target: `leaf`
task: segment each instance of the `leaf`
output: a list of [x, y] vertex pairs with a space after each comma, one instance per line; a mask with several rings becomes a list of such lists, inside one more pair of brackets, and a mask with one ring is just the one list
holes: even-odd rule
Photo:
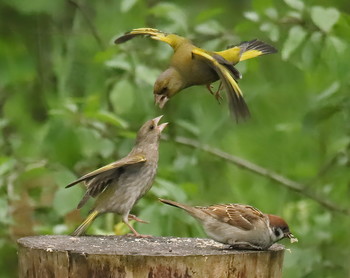
[[326, 100], [332, 97], [340, 88], [340, 84], [337, 80], [330, 85], [330, 86], [317, 96], [316, 101], [321, 101]]
[[301, 57], [304, 68], [311, 69], [313, 69], [317, 63], [318, 64], [320, 61], [320, 53], [322, 46], [322, 39], [323, 37], [321, 32], [317, 31], [313, 32], [309, 39], [306, 42], [304, 47], [302, 51], [302, 55]]
[[121, 53], [121, 54], [115, 56], [111, 59], [106, 61], [105, 63], [106, 67], [118, 69], [121, 69], [130, 72], [132, 68], [131, 65], [132, 64], [128, 61], [125, 53]]
[[11, 171], [14, 167], [16, 163], [16, 159], [7, 157], [0, 157], [0, 176], [1, 176]]
[[122, 0], [121, 2], [120, 9], [121, 7], [121, 12], [124, 13], [128, 12], [137, 2], [139, 0]]
[[296, 9], [297, 10], [302, 11], [304, 8], [304, 3], [302, 1], [298, 0], [284, 0], [284, 2], [292, 8]]
[[55, 1], [37, 0], [30, 1], [12, 0], [5, 0], [4, 2], [8, 5], [10, 5], [17, 10], [25, 14], [35, 14], [46, 13], [54, 15], [57, 10], [59, 10], [63, 9], [64, 5], [64, 1], [62, 0]]
[[161, 2], [150, 9], [149, 8], [149, 13], [156, 16], [164, 19], [173, 23], [174, 28], [171, 29], [174, 29], [170, 31], [174, 32], [179, 29], [186, 30], [188, 29], [187, 18], [187, 17], [183, 9], [177, 5], [172, 3], [166, 2]]
[[149, 85], [153, 87], [154, 83], [156, 79], [159, 74], [159, 72], [157, 69], [151, 68], [147, 66], [143, 65], [138, 65], [136, 68], [136, 75], [138, 80], [142, 80], [143, 81]]
[[150, 192], [152, 192], [155, 196], [163, 198], [165, 197], [171, 199], [175, 199], [180, 202], [184, 202], [186, 201], [187, 197], [186, 193], [176, 184], [168, 180], [167, 180], [160, 178], [156, 178], [155, 183], [155, 185], [151, 188]]
[[276, 9], [274, 8], [270, 8], [272, 7], [268, 8], [265, 10], [265, 14], [271, 19], [273, 20], [277, 20], [278, 18], [278, 13]]
[[211, 20], [199, 25], [195, 27], [196, 32], [200, 33], [201, 34], [214, 36], [224, 32], [224, 28], [216, 21], [215, 20]]
[[111, 124], [115, 126], [124, 128], [124, 129], [128, 128], [129, 125], [128, 122], [123, 119], [115, 114], [108, 111], [99, 111], [95, 112], [88, 112], [87, 115], [90, 118], [92, 118], [108, 124]]
[[58, 183], [59, 188], [56, 192], [55, 197], [53, 203], [53, 208], [59, 216], [63, 216], [69, 212], [75, 209], [82, 196], [82, 192], [81, 187], [77, 186], [67, 189], [63, 187], [76, 178], [72, 174], [72, 173], [67, 170], [60, 170], [53, 174], [55, 178], [57, 185]]
[[265, 23], [260, 26], [260, 30], [268, 33], [269, 37], [271, 41], [277, 41], [279, 38], [279, 29], [277, 25], [270, 22], [266, 22], [268, 23]]
[[347, 49], [347, 44], [341, 39], [335, 36], [330, 36], [326, 38], [334, 47], [338, 53], [339, 54], [343, 54]]
[[196, 17], [196, 22], [204, 22], [217, 16], [224, 13], [224, 11], [222, 7], [218, 7], [218, 8], [205, 9], [205, 10], [200, 12]]
[[307, 33], [306, 32], [301, 26], [293, 26], [290, 30], [288, 36], [288, 37], [284, 44], [282, 51], [282, 58], [283, 60], [287, 60], [290, 56], [301, 44], [305, 38]]
[[243, 13], [244, 17], [250, 20], [250, 21], [257, 22], [261, 19], [260, 18], [259, 14], [253, 11], [248, 11]]
[[75, 209], [82, 196], [81, 188], [78, 186], [67, 189], [65, 188], [61, 188], [56, 191], [55, 198], [53, 202], [53, 208], [56, 212], [58, 215], [63, 216], [69, 212]]
[[133, 105], [134, 101], [134, 88], [127, 79], [123, 79], [120, 81], [116, 82], [111, 92], [110, 93], [110, 100], [112, 104], [115, 111], [121, 114], [129, 111]]
[[316, 26], [320, 28], [323, 31], [327, 33], [331, 30], [334, 25], [338, 20], [340, 16], [340, 14], [338, 10], [334, 8], [324, 8], [319, 6], [315, 6], [311, 8], [311, 17]]
[[308, 127], [309, 126], [314, 126], [328, 119], [334, 115], [335, 114], [341, 111], [341, 105], [338, 103], [329, 103], [329, 104], [319, 107], [307, 113], [304, 119], [304, 125]]

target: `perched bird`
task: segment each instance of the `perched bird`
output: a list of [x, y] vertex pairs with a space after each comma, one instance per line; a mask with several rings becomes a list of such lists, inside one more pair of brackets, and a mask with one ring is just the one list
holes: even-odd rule
[[90, 197], [96, 197], [95, 203], [91, 212], [83, 223], [73, 232], [72, 236], [81, 236], [85, 231], [95, 218], [101, 214], [108, 212], [112, 212], [121, 215], [124, 223], [128, 226], [135, 236], [142, 236], [128, 223], [128, 219], [133, 219], [139, 222], [145, 222], [133, 215], [128, 214], [138, 200], [151, 188], [156, 174], [158, 163], [158, 150], [161, 133], [168, 123], [158, 124], [162, 116], [160, 116], [144, 123], [138, 132], [135, 145], [129, 154], [123, 158], [98, 169], [83, 176], [77, 180], [67, 185], [66, 188], [70, 187], [81, 182], [85, 183], [87, 189], [85, 194], [77, 207], [79, 209], [85, 204]]
[[219, 242], [230, 245], [234, 248], [241, 249], [249, 249], [266, 250], [274, 243], [286, 237], [290, 239], [292, 243], [298, 241], [290, 231], [288, 225], [281, 217], [269, 214], [265, 214], [252, 206], [239, 204], [222, 204], [205, 207], [193, 207], [173, 201], [160, 199], [161, 202], [180, 208], [184, 210], [199, 221], [202, 225], [207, 235], [213, 239]]
[[220, 79], [227, 93], [229, 104], [231, 114], [235, 116], [236, 120], [247, 118], [250, 114], [247, 106], [243, 98], [243, 94], [236, 81], [241, 78], [241, 73], [233, 66], [241, 61], [263, 55], [278, 52], [275, 48], [261, 41], [257, 40], [248, 41], [219, 52], [207, 51], [196, 46], [188, 39], [174, 34], [168, 34], [152, 28], [138, 28], [126, 33], [115, 40], [116, 44], [123, 43], [137, 36], [148, 36], [153, 39], [168, 43], [173, 48], [174, 53], [171, 59], [170, 65], [157, 79], [154, 85], [154, 94], [155, 102], [161, 109], [169, 99], [182, 90], [193, 85], [206, 85], [210, 92], [214, 95], [219, 102], [221, 98], [220, 91], [220, 84], [218, 91], [214, 93], [211, 90], [210, 84]]

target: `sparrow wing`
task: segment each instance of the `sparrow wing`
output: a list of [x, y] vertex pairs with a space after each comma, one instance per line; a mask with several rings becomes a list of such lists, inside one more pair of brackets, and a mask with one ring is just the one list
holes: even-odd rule
[[235, 79], [239, 79], [241, 75], [240, 74], [237, 69], [235, 69], [233, 65], [221, 56], [216, 54], [212, 54], [199, 48], [192, 49], [193, 56], [197, 57], [209, 65], [218, 75], [227, 93], [228, 98], [229, 102], [229, 106], [231, 114], [235, 117], [237, 121], [242, 118], [243, 119], [248, 118], [250, 114], [248, 107], [244, 100], [242, 92], [237, 83]]
[[121, 167], [134, 164], [141, 163], [146, 161], [146, 157], [144, 155], [140, 154], [135, 154], [137, 155], [128, 156], [100, 168], [89, 173], [85, 175], [73, 182], [67, 185], [65, 188], [68, 188], [83, 181], [86, 181], [95, 177], [100, 174], [105, 173], [109, 171], [115, 170]]
[[84, 181], [87, 189], [83, 197], [79, 203], [77, 207], [79, 209], [87, 202], [90, 197], [95, 197], [103, 192], [114, 180], [118, 178], [120, 174], [124, 172], [124, 168], [131, 165], [135, 165], [140, 163], [144, 163], [146, 160], [145, 156], [141, 154], [129, 156], [115, 162], [111, 163], [96, 170], [87, 174], [75, 181], [67, 185], [66, 188], [70, 187], [80, 182]]
[[228, 204], [226, 205], [216, 205], [204, 208], [202, 208], [203, 211], [220, 221], [231, 225], [244, 230], [250, 230], [254, 229], [256, 222], [264, 219], [265, 217], [263, 213], [253, 207], [245, 205], [235, 204]]
[[152, 39], [162, 41], [169, 44], [174, 50], [178, 44], [183, 41], [188, 41], [186, 38], [173, 34], [166, 33], [156, 29], [152, 28], [137, 28], [139, 29], [134, 29], [117, 38], [114, 42], [116, 44], [120, 44], [125, 42], [137, 36], [144, 36], [152, 38]]

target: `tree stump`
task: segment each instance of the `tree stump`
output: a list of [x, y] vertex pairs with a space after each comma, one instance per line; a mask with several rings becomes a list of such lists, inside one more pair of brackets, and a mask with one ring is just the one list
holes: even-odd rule
[[127, 236], [87, 236], [81, 237], [59, 236], [35, 236], [18, 239], [19, 251], [19, 277], [24, 278], [40, 277], [71, 278], [97, 277], [144, 278], [221, 278], [225, 277], [238, 278], [275, 278], [282, 277], [282, 268], [284, 253], [284, 246], [276, 243], [267, 251], [239, 251], [229, 249], [227, 245], [220, 244], [210, 239], [166, 237], [138, 238]]

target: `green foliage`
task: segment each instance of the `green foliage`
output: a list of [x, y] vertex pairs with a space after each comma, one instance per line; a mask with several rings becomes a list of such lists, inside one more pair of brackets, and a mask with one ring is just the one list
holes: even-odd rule
[[[81, 212], [74, 210], [83, 193], [83, 187], [64, 189], [65, 185], [81, 175], [127, 154], [132, 147], [136, 129], [146, 120], [161, 114], [170, 122], [167, 132], [171, 140], [161, 142], [159, 171], [154, 187], [136, 206], [135, 213], [152, 224], [135, 224], [140, 232], [156, 235], [205, 236], [196, 221], [175, 208], [165, 207], [156, 200], [161, 197], [197, 205], [233, 202], [252, 204], [265, 212], [281, 215], [289, 222], [292, 231], [300, 239], [298, 244], [285, 243], [291, 250], [285, 257], [284, 277], [349, 277], [350, 241], [348, 236], [349, 216], [334, 211], [315, 201], [315, 197], [349, 210], [350, 121], [349, 70], [350, 25], [347, 1], [302, 0], [202, 1], [179, 1], [173, 2], [138, 0], [108, 1], [4, 1], [0, 4], [1, 25], [0, 62], [0, 257], [0, 277], [16, 277], [16, 239], [22, 236], [38, 234], [69, 233], [88, 212], [90, 203]], [[154, 80], [168, 64], [172, 51], [167, 45], [147, 39], [136, 39], [121, 45], [113, 45], [113, 38], [133, 28], [148, 26], [187, 36], [200, 46], [212, 50], [219, 50], [242, 41], [257, 38], [272, 43], [280, 53], [243, 62], [237, 66], [244, 75], [240, 84], [252, 113], [252, 119], [237, 126], [229, 116], [225, 101], [220, 106], [204, 87], [191, 87], [171, 100], [162, 112], [154, 106], [152, 93]], [[175, 136], [183, 136], [216, 147], [283, 175], [305, 186], [300, 194], [251, 171], [245, 171], [197, 148], [190, 148], [174, 142]], [[128, 232], [113, 216], [106, 215], [97, 220], [90, 229], [91, 233], [110, 234]]]

